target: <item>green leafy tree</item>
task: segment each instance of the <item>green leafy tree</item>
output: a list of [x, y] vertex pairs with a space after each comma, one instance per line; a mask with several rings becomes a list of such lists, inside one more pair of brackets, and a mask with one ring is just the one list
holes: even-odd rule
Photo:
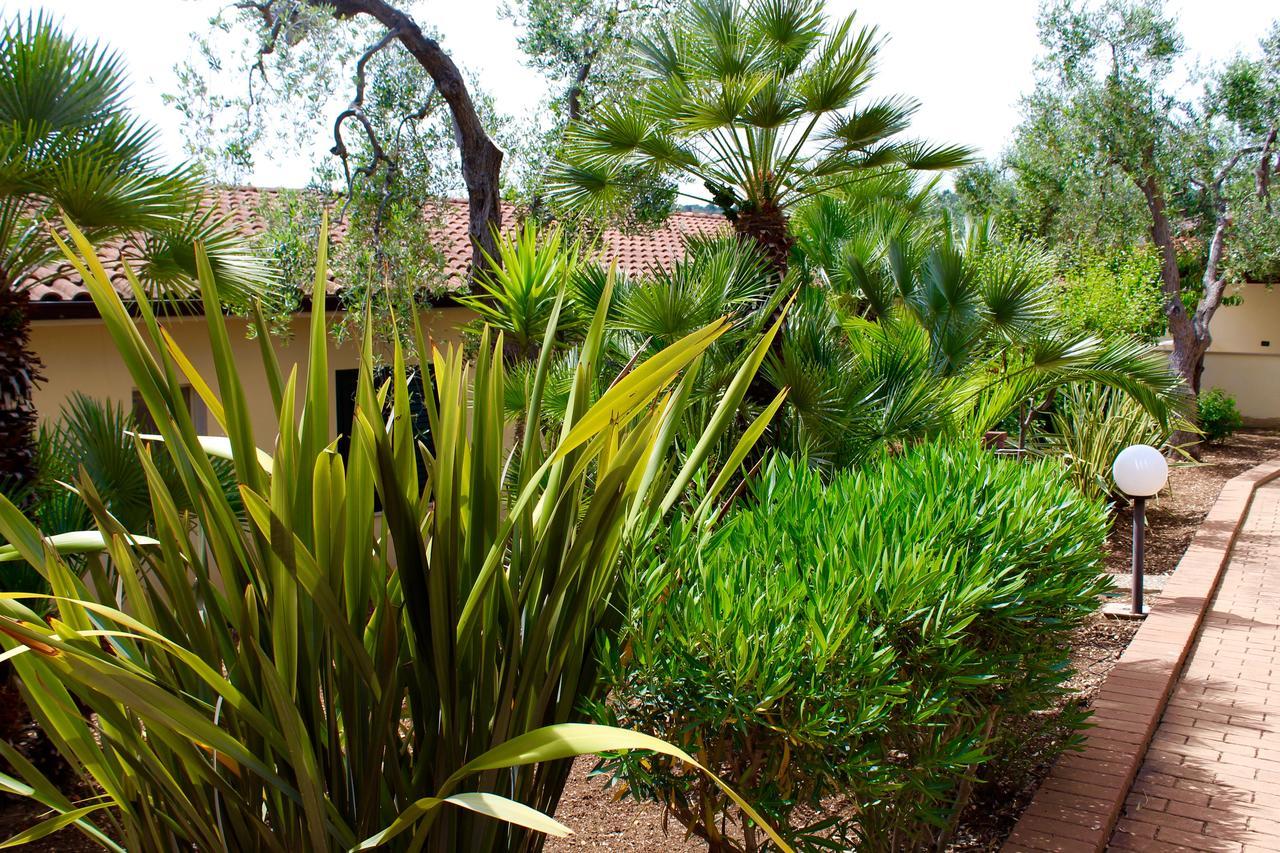
[[[1053, 0], [1044, 4], [1038, 25], [1044, 50], [1035, 91], [1024, 102], [1024, 118], [1006, 162], [1013, 187], [1013, 217], [1025, 231], [1065, 247], [1100, 246], [1123, 248], [1147, 239], [1159, 254], [1164, 316], [1173, 345], [1171, 363], [1192, 393], [1198, 393], [1205, 354], [1211, 342], [1209, 325], [1231, 282], [1273, 270], [1280, 246], [1280, 230], [1269, 210], [1280, 108], [1280, 29], [1272, 28], [1256, 57], [1238, 57], [1204, 77], [1202, 93], [1190, 100], [1175, 89], [1175, 75], [1184, 68], [1185, 48], [1175, 20], [1161, 0], [1110, 0], [1093, 4], [1072, 0]], [[974, 175], [967, 199], [978, 209], [984, 204], [981, 181]]]
[[[561, 155], [566, 132], [585, 116], [591, 115], [600, 104], [625, 98], [637, 83], [636, 68], [626, 60], [639, 37], [675, 9], [675, 0], [511, 0], [502, 10], [521, 28], [519, 43], [529, 62], [553, 85], [541, 126], [532, 131], [523, 148], [523, 174], [515, 180], [521, 198], [538, 219], [553, 218], [573, 222], [574, 214], [547, 196], [547, 164]], [[675, 187], [670, 181], [633, 174], [626, 201], [620, 205], [621, 218], [626, 225], [659, 222], [669, 214], [675, 197]]]
[[[720, 207], [738, 233], [758, 243], [778, 273], [785, 273], [793, 240], [788, 213], [801, 200], [861, 181], [887, 170], [936, 170], [966, 164], [969, 150], [952, 146], [932, 146], [902, 138], [917, 104], [899, 96], [857, 103], [871, 82], [880, 40], [874, 28], [855, 26], [852, 16], [830, 25], [818, 0], [693, 0], [638, 40], [629, 60], [640, 81], [634, 96], [599, 106], [589, 119], [570, 131], [564, 161], [553, 170], [554, 191], [567, 206], [609, 211], [638, 179], [665, 176], [681, 181], [684, 194]], [[700, 184], [705, 196], [686, 187]]]
[[220, 218], [200, 205], [205, 189], [193, 167], [165, 168], [155, 150], [155, 130], [131, 116], [126, 108], [126, 82], [120, 57], [99, 45], [88, 44], [65, 35], [49, 17], [41, 16], [8, 20], [0, 44], [0, 390], [0, 492], [15, 494], [30, 485], [36, 473], [36, 413], [31, 394], [41, 378], [39, 358], [29, 347], [29, 291], [56, 254], [50, 223], [64, 214], [98, 240], [122, 239], [139, 258], [138, 277], [167, 297], [188, 298], [194, 294], [195, 244], [201, 241], [218, 275], [224, 300], [243, 306], [272, 280], [268, 270]]
[[[293, 158], [310, 149], [326, 130], [333, 136], [332, 159], [317, 177], [325, 188], [340, 187], [348, 195], [358, 242], [371, 243], [371, 257], [357, 262], [371, 267], [379, 287], [394, 281], [411, 288], [412, 257], [420, 245], [413, 236], [426, 230], [418, 220], [423, 201], [461, 190], [467, 196], [474, 267], [495, 250], [494, 229], [501, 226], [501, 171], [504, 153], [495, 138], [503, 129], [488, 97], [455, 64], [435, 33], [419, 24], [409, 12], [415, 4], [365, 0], [246, 0], [231, 4], [213, 20], [210, 32], [195, 37], [199, 58], [179, 69], [179, 91], [169, 98], [182, 113], [191, 132], [192, 153], [227, 177], [245, 173], [261, 153], [284, 153]], [[240, 73], [228, 88], [228, 67]]]

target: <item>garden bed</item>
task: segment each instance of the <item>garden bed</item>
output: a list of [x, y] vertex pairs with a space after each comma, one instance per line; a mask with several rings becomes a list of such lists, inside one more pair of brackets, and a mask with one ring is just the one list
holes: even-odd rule
[[[1175, 466], [1170, 473], [1170, 492], [1148, 505], [1147, 575], [1163, 575], [1172, 572], [1226, 481], [1280, 452], [1280, 433], [1248, 430], [1217, 446], [1205, 448], [1200, 465]], [[665, 828], [663, 811], [658, 805], [617, 798], [617, 791], [606, 788], [603, 780], [589, 778], [594, 759], [579, 759], [556, 815], [576, 832], [571, 838], [550, 841], [546, 849], [552, 853], [589, 849], [649, 853], [680, 853], [707, 849], [701, 841], [685, 838], [683, 829], [673, 821]], [[1017, 767], [1009, 767], [1004, 781], [979, 788], [950, 849], [956, 851], [998, 851], [1058, 754], [1053, 739], [1042, 737], [1027, 743]], [[1098, 615], [1075, 632], [1073, 639], [1073, 664], [1077, 673], [1069, 683], [1075, 701], [1087, 702], [1106, 678], [1141, 623]], [[1108, 540], [1107, 571], [1122, 575], [1130, 569], [1131, 513], [1122, 508]], [[1158, 602], [1158, 584], [1148, 585], [1147, 604]]]
[[[556, 816], [576, 831], [572, 838], [551, 840], [546, 849], [552, 853], [590, 849], [644, 853], [678, 853], [705, 850], [705, 845], [696, 839], [685, 839], [683, 829], [673, 822], [666, 826], [660, 806], [619, 798], [599, 780], [588, 776], [595, 760], [586, 758], [577, 761]], [[1239, 434], [1221, 446], [1206, 449], [1199, 467], [1175, 467], [1170, 476], [1172, 492], [1148, 506], [1150, 527], [1147, 540], [1148, 574], [1159, 575], [1172, 571], [1225, 481], [1280, 451], [1280, 433], [1248, 432]], [[950, 848], [956, 851], [998, 850], [1057, 755], [1052, 736], [1029, 740], [1019, 754], [1019, 763], [1000, 775], [1006, 781], [980, 787]], [[1073, 635], [1073, 659], [1077, 674], [1069, 684], [1075, 701], [1087, 701], [1110, 671], [1137, 629], [1138, 623], [1096, 615]], [[1129, 512], [1122, 509], [1108, 541], [1107, 570], [1121, 574], [1128, 569], [1130, 541]], [[0, 795], [0, 840], [33, 823], [40, 811], [26, 802]], [[34, 853], [67, 853], [98, 848], [77, 832], [68, 829], [23, 848]], [[1148, 602], [1158, 600], [1158, 591], [1149, 592]]]

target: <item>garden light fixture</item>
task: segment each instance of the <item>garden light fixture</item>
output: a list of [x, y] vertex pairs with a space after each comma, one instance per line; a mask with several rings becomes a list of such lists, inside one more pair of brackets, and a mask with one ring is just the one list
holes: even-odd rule
[[1132, 613], [1140, 616], [1143, 612], [1143, 577], [1144, 555], [1145, 509], [1146, 499], [1155, 495], [1164, 487], [1168, 478], [1168, 463], [1160, 451], [1148, 445], [1136, 444], [1125, 448], [1116, 458], [1112, 468], [1113, 477], [1117, 487], [1125, 494], [1133, 499], [1132, 598]]

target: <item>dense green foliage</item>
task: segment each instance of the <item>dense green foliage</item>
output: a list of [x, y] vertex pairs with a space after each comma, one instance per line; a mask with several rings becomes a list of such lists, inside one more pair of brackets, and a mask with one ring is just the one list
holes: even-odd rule
[[[70, 398], [57, 418], [40, 426], [38, 475], [25, 495], [10, 496], [14, 503], [31, 505], [31, 515], [45, 535], [82, 531], [93, 523], [90, 506], [71, 484], [84, 477], [94, 484], [95, 499], [128, 530], [150, 534], [152, 527], [152, 510], [145, 473], [138, 463], [133, 435], [139, 431], [135, 418], [118, 403], [96, 400], [78, 392]], [[0, 562], [0, 591], [48, 593], [49, 587], [40, 573], [21, 561]], [[241, 507], [232, 467], [227, 460], [217, 459], [212, 463], [232, 507]], [[163, 479], [170, 480], [176, 475], [167, 457], [160, 456], [155, 461]], [[35, 601], [30, 605], [38, 611], [46, 610], [45, 602]]]
[[778, 430], [788, 433], [780, 446], [836, 466], [853, 464], [882, 448], [897, 448], [924, 437], [975, 439], [1013, 418], [1020, 445], [1025, 443], [1036, 417], [1059, 389], [1083, 382], [1099, 382], [1122, 390], [1163, 423], [1183, 405], [1177, 379], [1169, 371], [1162, 353], [1124, 334], [1093, 335], [1064, 326], [1054, 310], [1056, 260], [1033, 244], [1000, 238], [981, 222], [960, 230], [947, 221], [919, 217], [912, 208], [830, 197], [817, 200], [796, 218], [802, 236], [796, 250], [813, 279], [826, 287], [804, 287], [778, 353], [765, 364], [765, 377], [777, 387], [792, 388]]
[[1086, 255], [1071, 263], [1062, 277], [1056, 302], [1062, 325], [1072, 331], [1100, 336], [1127, 335], [1154, 342], [1164, 330], [1163, 297], [1160, 287], [1160, 258], [1149, 246], [1102, 254]]
[[[911, 190], [900, 198], [823, 197], [801, 208], [794, 221], [799, 237], [789, 275], [779, 285], [764, 253], [751, 241], [729, 236], [690, 241], [686, 256], [666, 271], [618, 278], [605, 329], [604, 374], [612, 375], [716, 318], [726, 317], [732, 326], [701, 361], [691, 393], [694, 410], [706, 409], [724, 387], [741, 350], [760, 334], [786, 299], [795, 299], [782, 331], [739, 415], [739, 430], [785, 392], [785, 402], [765, 437], [769, 446], [806, 455], [814, 464], [838, 469], [925, 438], [975, 439], [1013, 417], [1029, 431], [1057, 389], [1096, 381], [1121, 390], [1164, 424], [1186, 403], [1161, 354], [1145, 342], [1116, 331], [1098, 335], [1065, 327], [1054, 308], [1058, 293], [1054, 258], [1027, 243], [1002, 241], [982, 226], [960, 231], [932, 216], [927, 191]], [[558, 367], [579, 343], [609, 273], [587, 251], [567, 244], [559, 233], [527, 230], [499, 241], [503, 267], [481, 277], [485, 293], [466, 299], [490, 325], [509, 331], [511, 411], [530, 387], [521, 376], [534, 365], [558, 287], [570, 294], [553, 345], [553, 371], [545, 393], [563, 395], [568, 372]]]
[[1218, 442], [1230, 436], [1243, 426], [1243, 419], [1237, 408], [1235, 398], [1219, 388], [1213, 388], [1200, 395], [1197, 401], [1197, 414], [1196, 421], [1207, 442]]
[[777, 270], [785, 270], [792, 239], [786, 217], [794, 205], [807, 198], [853, 184], [887, 170], [937, 170], [968, 162], [967, 148], [934, 146], [903, 138], [918, 104], [902, 97], [862, 99], [873, 78], [880, 39], [874, 28], [855, 26], [853, 16], [829, 23], [820, 0], [691, 0], [637, 42], [630, 61], [640, 82], [629, 98], [602, 105], [568, 136], [564, 161], [553, 170], [553, 187], [567, 206], [608, 212], [638, 175], [697, 183], [697, 199], [718, 206], [738, 230], [758, 242]]
[[[832, 843], [861, 850], [916, 850], [946, 837], [987, 761], [1003, 749], [1006, 725], [1058, 706], [1067, 671], [1067, 633], [1097, 606], [1106, 515], [1102, 501], [1081, 497], [1059, 465], [1002, 460], [974, 446], [924, 445], [826, 480], [803, 462], [774, 458], [761, 470], [741, 508], [709, 535], [692, 528], [675, 530], [660, 559], [648, 547], [636, 554], [635, 603], [622, 645], [610, 659], [611, 699], [597, 708], [598, 718], [670, 738], [716, 766], [805, 850]], [[674, 817], [718, 851], [757, 849], [737, 818], [721, 822], [733, 806], [706, 785], [666, 760], [623, 756], [606, 763], [634, 795], [666, 803]]]
[[[566, 758], [584, 752], [637, 747], [690, 757], [644, 735], [582, 725], [580, 703], [601, 696], [593, 645], [617, 626], [619, 554], [657, 529], [676, 507], [699, 502], [693, 518], [704, 518], [752, 443], [745, 439], [715, 477], [706, 476], [707, 448], [724, 432], [773, 336], [761, 337], [684, 458], [670, 465], [675, 423], [685, 421], [689, 367], [726, 328], [722, 321], [697, 330], [631, 370], [592, 400], [610, 290], [573, 361], [573, 385], [556, 430], [525, 429], [514, 457], [506, 444], [502, 344], [483, 335], [474, 364], [456, 350], [431, 350], [430, 451], [414, 434], [407, 363], [397, 346], [387, 382], [375, 385], [371, 340], [364, 337], [355, 423], [346, 457], [336, 451], [324, 313], [313, 313], [307, 366], [284, 373], [267, 347], [261, 364], [280, 421], [271, 454], [260, 449], [247, 413], [245, 365], [234, 360], [213, 276], [202, 254], [200, 278], [217, 381], [199, 375], [163, 335], [149, 302], [140, 298], [136, 325], [82, 236], [71, 227], [80, 255], [69, 251], [160, 434], [133, 444], [134, 460], [145, 478], [152, 535], [127, 530], [103, 503], [88, 475], [75, 481], [94, 518], [91, 529], [47, 538], [9, 502], [0, 498], [0, 560], [22, 559], [40, 571], [56, 595], [52, 627], [20, 600], [0, 597], [0, 641], [34, 716], [77, 774], [102, 794], [79, 808], [4, 741], [0, 751], [16, 775], [0, 774], [0, 790], [35, 798], [58, 815], [31, 832], [39, 834], [71, 822], [110, 849], [153, 853], [185, 848], [249, 851], [388, 849], [537, 851], [546, 832], [567, 831], [550, 818], [568, 774]], [[226, 437], [197, 436], [181, 388], [195, 387]], [[538, 425], [547, 359], [531, 377], [528, 422]], [[231, 460], [244, 512], [227, 495], [213, 459]], [[312, 298], [322, 299], [328, 278], [322, 241]], [[64, 552], [88, 556], [84, 574]], [[415, 323], [419, 352], [429, 352]]]
[[1125, 252], [1145, 242], [1158, 254], [1164, 318], [1172, 347], [1169, 361], [1193, 395], [1199, 392], [1211, 321], [1232, 282], [1266, 279], [1280, 269], [1280, 229], [1272, 201], [1271, 176], [1280, 164], [1280, 20], [1274, 24], [1253, 52], [1210, 64], [1189, 58], [1176, 15], [1164, 0], [1042, 0], [1038, 22], [1041, 50], [1034, 90], [1023, 99], [1023, 119], [1001, 164], [972, 172], [958, 180], [957, 188], [968, 211], [995, 217], [1008, 232], [1035, 237], [1063, 254]]

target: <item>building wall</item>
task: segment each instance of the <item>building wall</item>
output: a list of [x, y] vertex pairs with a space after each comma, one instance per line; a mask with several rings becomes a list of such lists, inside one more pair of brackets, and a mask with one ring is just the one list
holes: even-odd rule
[[[101, 320], [95, 319], [37, 321], [33, 324], [32, 347], [44, 363], [45, 382], [36, 390], [35, 401], [42, 418], [55, 418], [71, 395], [78, 391], [99, 399], [108, 399], [131, 407], [134, 385]], [[277, 424], [257, 341], [245, 336], [249, 323], [239, 318], [228, 319], [228, 332], [245, 389], [257, 444], [268, 451], [274, 446]], [[211, 388], [218, 389], [205, 317], [184, 317], [166, 320], [163, 324]], [[293, 316], [287, 334], [272, 340], [284, 376], [297, 364], [300, 384], [306, 375], [310, 314]], [[423, 312], [423, 332], [439, 343], [460, 341], [459, 327], [474, 315], [459, 307]], [[350, 338], [339, 346], [330, 335], [328, 358], [331, 397], [335, 371], [358, 367], [359, 345]], [[210, 435], [222, 432], [210, 418], [206, 429]], [[335, 411], [329, 413], [331, 429], [335, 423]], [[336, 322], [338, 314], [329, 314], [330, 322]]]
[[1232, 292], [1243, 297], [1241, 304], [1220, 307], [1211, 323], [1212, 344], [1205, 360], [1202, 389], [1220, 387], [1235, 397], [1239, 409], [1247, 422], [1257, 425], [1280, 425], [1280, 287], [1269, 288], [1261, 284], [1246, 284]]

